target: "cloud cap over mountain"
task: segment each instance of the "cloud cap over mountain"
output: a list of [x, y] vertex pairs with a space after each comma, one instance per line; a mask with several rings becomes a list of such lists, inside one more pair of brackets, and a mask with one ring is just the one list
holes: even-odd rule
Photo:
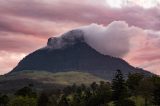
[[[117, 57], [122, 57], [127, 54], [130, 50], [130, 46], [132, 45], [130, 41], [132, 37], [136, 37], [137, 34], [141, 31], [142, 31], [140, 28], [132, 26], [129, 26], [126, 22], [122, 21], [115, 21], [113, 22], [112, 22], [106, 26], [100, 25], [94, 23], [89, 25], [76, 28], [61, 35], [57, 37], [53, 37], [48, 40], [48, 47], [55, 49], [63, 47], [66, 45], [70, 44], [74, 44], [77, 40], [84, 41], [88, 44], [93, 48], [99, 52], [106, 55], [109, 55]], [[145, 37], [143, 34], [142, 37]]]

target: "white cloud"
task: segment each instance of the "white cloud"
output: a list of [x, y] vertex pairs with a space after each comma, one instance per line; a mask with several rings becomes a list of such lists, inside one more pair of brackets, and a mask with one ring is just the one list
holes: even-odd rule
[[94, 24], [88, 25], [90, 26], [86, 26], [79, 28], [82, 29], [84, 31], [85, 35], [85, 39], [88, 44], [92, 47], [96, 49], [98, 51], [102, 53], [102, 54], [109, 55], [117, 57], [123, 57], [127, 52], [128, 54], [131, 45], [130, 40], [131, 37], [134, 36], [135, 36], [135, 34], [139, 32], [139, 28], [127, 26], [129, 25], [126, 22], [122, 21], [115, 21], [106, 26]]
[[160, 4], [160, 0], [105, 0], [108, 5], [113, 8], [121, 8], [125, 6], [139, 6], [145, 8], [150, 8], [158, 6]]

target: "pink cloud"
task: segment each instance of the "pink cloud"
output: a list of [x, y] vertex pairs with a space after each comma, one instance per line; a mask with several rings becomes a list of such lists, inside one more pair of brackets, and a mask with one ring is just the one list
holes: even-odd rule
[[16, 33], [16, 35], [11, 35], [14, 33], [9, 33], [3, 32], [3, 33], [1, 32], [0, 34], [4, 36], [0, 36], [0, 51], [16, 52], [25, 53], [30, 52], [35, 49], [37, 49], [45, 45], [44, 41], [45, 42], [48, 40], [40, 38], [37, 37], [24, 35], [20, 34], [20, 35]]
[[160, 29], [159, 25], [160, 25], [159, 19], [160, 17], [159, 11], [160, 9], [156, 7], [154, 8], [149, 9], [145, 9], [141, 7], [136, 6], [134, 7], [127, 7], [120, 9], [114, 9], [106, 6], [99, 3], [95, 4], [89, 0], [84, 1], [80, 3], [77, 3], [77, 1], [73, 0], [67, 2], [63, 0], [59, 1], [55, 0], [55, 2], [48, 0], [48, 3], [36, 1], [30, 1], [24, 0], [22, 1], [18, 0], [14, 0], [11, 2], [7, 0], [2, 0], [0, 6], [1, 6], [0, 13], [4, 15], [11, 15], [30, 18], [34, 20], [48, 20], [56, 22], [74, 22], [86, 24], [93, 23], [104, 24], [106, 25], [111, 22], [115, 20], [123, 20], [132, 25], [138, 26], [144, 28], [158, 30]]
[[[138, 32], [135, 32], [137, 35], [134, 40], [131, 49], [125, 59], [132, 64], [136, 66], [143, 66], [149, 62], [155, 62], [160, 60], [159, 50], [160, 46], [160, 36], [159, 38], [160, 33], [158, 32], [160, 29], [160, 8], [158, 7], [147, 9], [142, 8], [137, 6], [118, 9], [111, 8], [104, 4], [104, 0], [92, 1], [94, 0], [82, 0], [81, 2], [77, 2], [77, 0], [72, 0], [68, 1], [64, 0], [47, 0], [43, 1], [35, 0], [30, 1], [28, 0], [1, 0], [0, 3], [0, 55], [1, 59], [0, 63], [3, 63], [0, 68], [6, 70], [12, 69], [23, 56], [18, 55], [27, 54], [37, 49], [46, 45], [47, 39], [51, 36], [56, 36], [69, 30], [83, 25], [87, 25], [93, 23], [107, 25], [113, 21], [118, 20], [122, 20], [126, 22], [131, 26], [139, 27], [142, 29]], [[146, 69], [156, 70], [159, 68], [158, 65], [153, 65], [149, 67], [149, 64]], [[12, 59], [13, 54], [18, 57], [18, 59]], [[0, 74], [5, 72], [0, 70]], [[150, 31], [146, 34], [146, 30]], [[7, 60], [9, 62], [5, 62], [7, 56]], [[8, 60], [11, 60], [10, 63]]]
[[141, 32], [141, 36], [138, 36], [140, 37], [133, 39], [136, 40], [135, 44], [134, 45], [135, 47], [131, 49], [131, 50], [125, 58], [125, 60], [126, 60], [132, 64], [138, 67], [145, 68], [147, 70], [149, 70], [153, 72], [153, 73], [160, 74], [160, 72], [157, 71], [159, 68], [158, 64], [160, 64], [160, 56], [159, 52], [160, 54], [159, 43], [160, 35], [155, 35], [155, 33], [153, 37], [153, 33], [152, 31], [152, 35], [150, 31], [147, 32], [145, 30], [142, 34]]
[[4, 51], [0, 51], [0, 64], [1, 62], [0, 67], [0, 74], [4, 74], [8, 72], [14, 67], [16, 66], [16, 64], [27, 54], [21, 53], [10, 52]]

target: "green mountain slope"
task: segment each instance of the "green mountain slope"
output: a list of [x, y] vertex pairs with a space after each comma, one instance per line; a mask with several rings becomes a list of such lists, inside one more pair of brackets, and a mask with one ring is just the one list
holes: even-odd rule
[[67, 85], [71, 85], [75, 83], [78, 85], [78, 84], [82, 84], [82, 83], [87, 85], [93, 83], [91, 82], [107, 81], [103, 79], [93, 75], [89, 73], [80, 72], [76, 71], [63, 72], [53, 73], [45, 71], [31, 71], [25, 70], [27, 71], [16, 72], [11, 74], [5, 75], [0, 77], [0, 91], [15, 90], [20, 88], [29, 84], [33, 84], [35, 88], [40, 90], [45, 89], [61, 88], [62, 87]]

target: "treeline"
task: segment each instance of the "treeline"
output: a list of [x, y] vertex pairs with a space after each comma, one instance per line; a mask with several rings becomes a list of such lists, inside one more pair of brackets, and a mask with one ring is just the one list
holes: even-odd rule
[[32, 84], [29, 85], [20, 89], [13, 94], [15, 95], [10, 95], [0, 94], [0, 106], [160, 106], [160, 77], [158, 76], [144, 76], [143, 74], [139, 73], [129, 74], [127, 79], [126, 80], [120, 70], [117, 70], [113, 79], [111, 82], [107, 82], [101, 81], [98, 83], [94, 82], [90, 85], [86, 85], [82, 84], [78, 86], [79, 85], [73, 84], [72, 86], [68, 86], [62, 89], [58, 89], [50, 91], [45, 91], [38, 93], [34, 88]]

